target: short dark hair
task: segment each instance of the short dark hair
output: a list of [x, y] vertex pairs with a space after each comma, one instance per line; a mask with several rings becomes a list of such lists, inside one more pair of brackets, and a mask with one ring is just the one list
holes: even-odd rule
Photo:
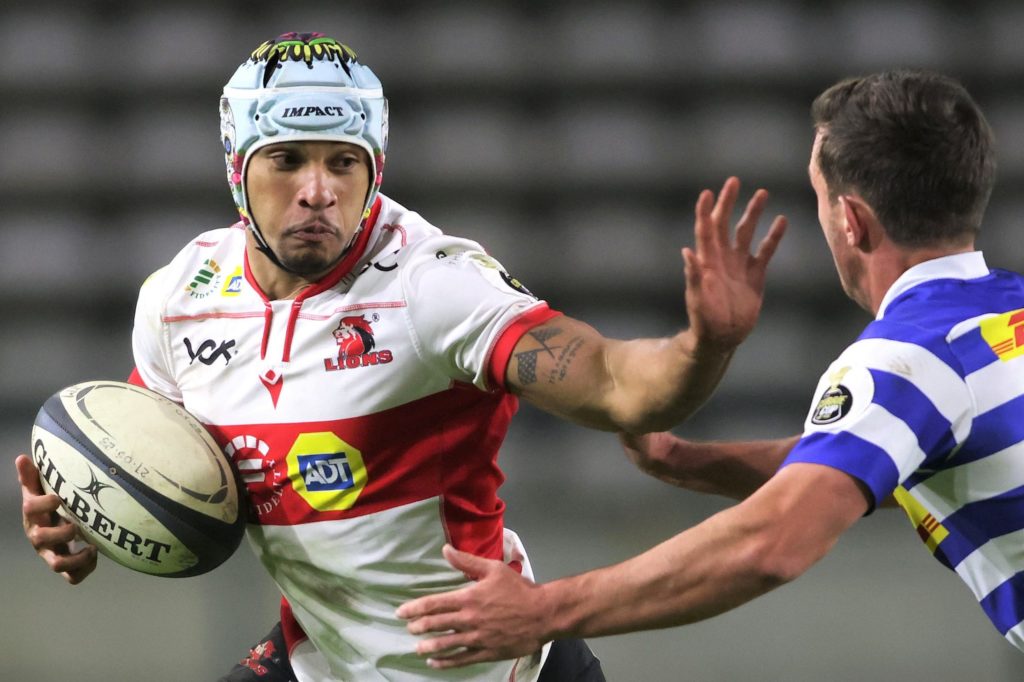
[[993, 133], [979, 107], [960, 83], [946, 76], [928, 71], [897, 70], [861, 77], [849, 78], [830, 87], [815, 99], [811, 109], [813, 124], [822, 138], [817, 165], [834, 199], [843, 193], [856, 192], [870, 204], [892, 241], [904, 246], [921, 246], [964, 241], [978, 232], [995, 179], [996, 169]]

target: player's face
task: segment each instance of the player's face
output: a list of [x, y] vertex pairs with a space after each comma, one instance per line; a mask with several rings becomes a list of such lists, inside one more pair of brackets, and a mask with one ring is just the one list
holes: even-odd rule
[[273, 251], [285, 266], [301, 275], [314, 276], [322, 274], [334, 264], [358, 228], [370, 183], [369, 157], [361, 147], [341, 142], [288, 142], [264, 147], [256, 151], [249, 162], [246, 174], [246, 187], [252, 216]]
[[863, 267], [855, 250], [847, 244], [844, 228], [845, 222], [845, 214], [843, 204], [830, 196], [829, 188], [818, 166], [818, 155], [821, 143], [820, 132], [816, 137], [813, 145], [809, 167], [810, 181], [817, 197], [818, 218], [835, 263], [840, 280], [845, 293], [860, 304], [859, 287], [860, 276]]

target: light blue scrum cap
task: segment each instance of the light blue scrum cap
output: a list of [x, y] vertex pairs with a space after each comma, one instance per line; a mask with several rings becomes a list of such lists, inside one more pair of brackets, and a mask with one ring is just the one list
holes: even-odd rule
[[298, 33], [290, 32], [263, 43], [242, 63], [224, 88], [220, 106], [222, 136], [229, 184], [242, 221], [253, 231], [261, 250], [280, 265], [251, 216], [244, 178], [251, 155], [262, 146], [287, 141], [337, 141], [350, 143], [367, 150], [371, 163], [371, 183], [357, 235], [363, 229], [381, 185], [388, 134], [388, 106], [379, 80], [368, 67], [358, 62], [356, 53], [347, 46], [321, 33]]

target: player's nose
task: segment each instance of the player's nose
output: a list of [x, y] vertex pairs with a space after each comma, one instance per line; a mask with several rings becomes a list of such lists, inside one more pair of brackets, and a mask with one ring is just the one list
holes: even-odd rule
[[300, 204], [304, 207], [319, 210], [333, 206], [337, 201], [337, 196], [329, 181], [329, 171], [325, 168], [313, 166], [303, 173], [297, 197]]

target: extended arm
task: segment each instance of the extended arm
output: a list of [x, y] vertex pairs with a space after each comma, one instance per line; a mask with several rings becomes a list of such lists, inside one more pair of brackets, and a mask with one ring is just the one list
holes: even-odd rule
[[[794, 436], [772, 440], [721, 442], [687, 441], [667, 431], [640, 435], [620, 433], [619, 437], [627, 455], [639, 469], [652, 476], [666, 482], [695, 492], [719, 495], [739, 500], [745, 499], [767, 482], [777, 471], [801, 436]], [[899, 506], [894, 497], [890, 495], [876, 504], [880, 508], [895, 508]]]
[[786, 219], [777, 216], [754, 256], [749, 252], [754, 233], [768, 197], [764, 190], [756, 191], [736, 226], [735, 237], [730, 236], [729, 222], [739, 191], [739, 180], [730, 177], [717, 198], [711, 191], [702, 191], [695, 208], [695, 250], [683, 249], [686, 277], [686, 303], [690, 327], [669, 339], [608, 340], [588, 325], [570, 318], [556, 318], [529, 331], [517, 343], [506, 373], [507, 385], [523, 398], [548, 411], [595, 428], [640, 433], [671, 428], [695, 412], [716, 387], [736, 347], [751, 332], [761, 308], [766, 268], [784, 232]]
[[445, 548], [449, 561], [479, 582], [460, 590], [416, 600], [402, 606], [397, 615], [410, 620], [408, 627], [413, 634], [439, 633], [418, 643], [417, 652], [432, 657], [431, 665], [443, 668], [519, 656], [537, 650], [544, 642], [559, 638], [598, 636], [691, 623], [728, 611], [799, 576], [829, 551], [841, 534], [867, 511], [869, 495], [860, 484], [843, 472], [817, 464], [794, 464], [785, 468], [746, 500], [638, 556], [617, 565], [541, 585], [534, 584], [500, 562], [483, 559]]
[[744, 500], [773, 476], [799, 438], [795, 436], [773, 440], [728, 442], [698, 442], [685, 440], [667, 432], [660, 432], [642, 435], [620, 434], [620, 439], [627, 455], [642, 471], [668, 483], [697, 492], [720, 495], [739, 500]]

